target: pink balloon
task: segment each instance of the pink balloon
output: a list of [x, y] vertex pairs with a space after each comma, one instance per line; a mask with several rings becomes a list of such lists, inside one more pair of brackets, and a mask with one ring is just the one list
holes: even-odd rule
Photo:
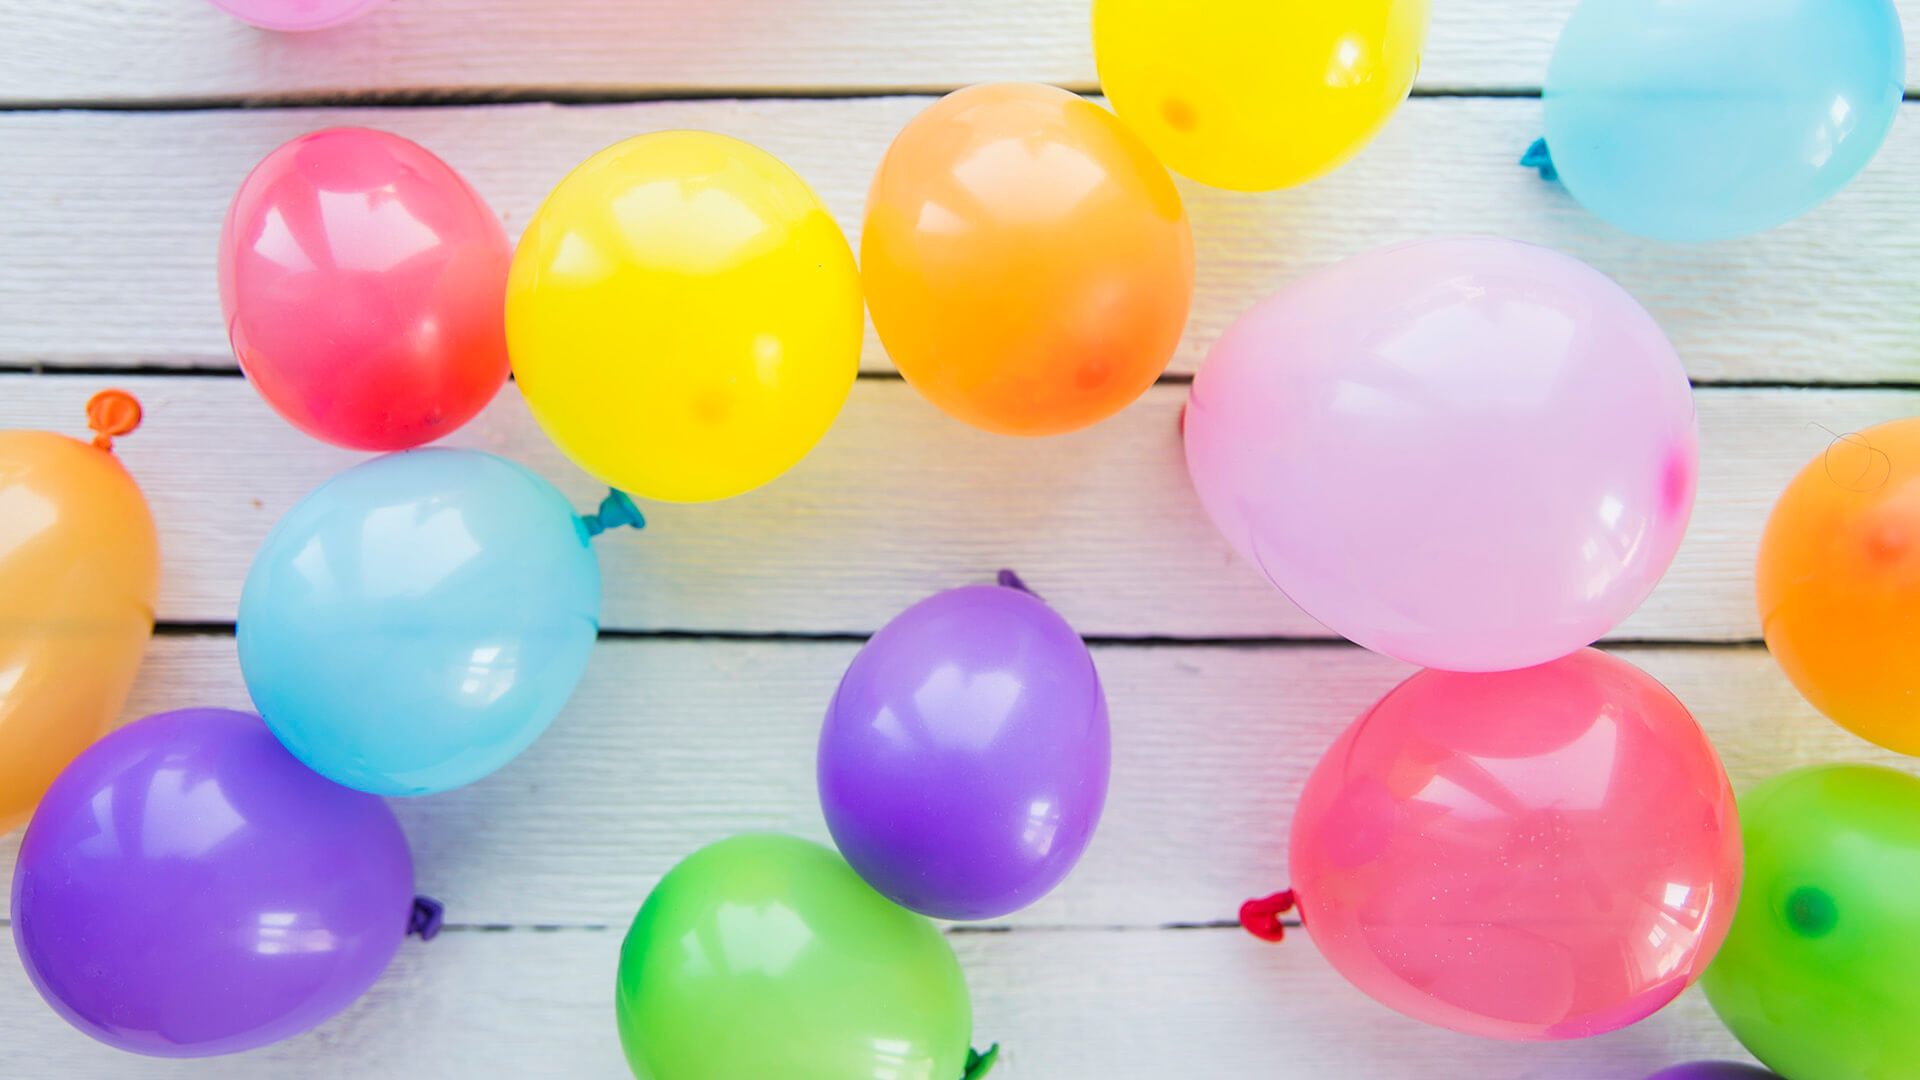
[[309, 31], [333, 26], [355, 18], [378, 4], [383, 0], [209, 0], [213, 5], [254, 26], [276, 31]]
[[1717, 755], [1683, 705], [1658, 682], [1622, 660], [1588, 649], [1536, 668], [1488, 675], [1422, 670], [1402, 683], [1353, 724], [1326, 753], [1307, 781], [1292, 824], [1289, 861], [1303, 924], [1339, 973], [1376, 1000], [1422, 1021], [1473, 1034], [1515, 1040], [1578, 1039], [1627, 1026], [1659, 1010], [1698, 977], [1721, 944], [1734, 914], [1742, 873], [1742, 848], [1733, 795]]
[[219, 273], [222, 304], [235, 354], [251, 383], [277, 412], [310, 435], [355, 450], [395, 450], [418, 446], [451, 432], [476, 415], [498, 392], [509, 372], [504, 325], [505, 287], [512, 251], [498, 218], [454, 170], [426, 149], [394, 134], [362, 128], [333, 128], [300, 136], [269, 153], [245, 180], [234, 198], [220, 240]]
[[1214, 346], [1193, 387], [1184, 425], [1189, 470], [1208, 513], [1233, 546], [1308, 614], [1361, 645], [1424, 666], [1467, 671], [1504, 670], [1542, 663], [1597, 640], [1637, 607], [1670, 564], [1691, 513], [1697, 465], [1697, 433], [1690, 384], [1676, 354], [1651, 317], [1613, 281], [1579, 261], [1544, 248], [1489, 237], [1423, 241], [1365, 253], [1295, 283], [1248, 312]]

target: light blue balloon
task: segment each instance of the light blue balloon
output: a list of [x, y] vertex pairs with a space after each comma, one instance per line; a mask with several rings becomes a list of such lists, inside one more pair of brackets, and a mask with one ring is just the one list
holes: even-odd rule
[[[1567, 24], [1554, 52], [1545, 86], [1546, 149], [1559, 178], [1588, 210], [1628, 232], [1669, 241], [1706, 241], [1751, 234], [1796, 218], [1838, 192], [1874, 157], [1898, 112], [1905, 81], [1904, 41], [1892, 0], [1583, 0]], [[1546, 164], [1537, 146], [1525, 163]]]
[[487, 776], [525, 749], [561, 711], [583, 671], [598, 631], [601, 574], [589, 541], [611, 509], [631, 516], [607, 524], [639, 522], [625, 496], [612, 495], [599, 516], [582, 520], [555, 488], [523, 467], [494, 455], [466, 450], [424, 449], [381, 456], [341, 473], [301, 500], [273, 529], [250, 569], [241, 597], [237, 633], [241, 669], [254, 704], [283, 745], [312, 769], [343, 785], [383, 795], [415, 795], [447, 790]]

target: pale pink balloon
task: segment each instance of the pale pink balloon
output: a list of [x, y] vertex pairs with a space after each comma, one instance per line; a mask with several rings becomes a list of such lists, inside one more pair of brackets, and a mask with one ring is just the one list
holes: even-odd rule
[[1488, 675], [1423, 670], [1402, 683], [1345, 731], [1310, 774], [1291, 827], [1290, 871], [1304, 926], [1338, 972], [1381, 1003], [1422, 1021], [1478, 1035], [1517, 1040], [1575, 1039], [1621, 1028], [1654, 1013], [1696, 980], [1719, 947], [1733, 917], [1741, 880], [1742, 850], [1733, 794], [1714, 749], [1682, 704], [1659, 683], [1625, 661], [1588, 649], [1542, 666]]
[[1689, 383], [1677, 355], [1652, 318], [1615, 282], [1579, 261], [1544, 248], [1490, 237], [1422, 241], [1366, 253], [1298, 281], [1245, 314], [1215, 345], [1195, 381], [1184, 422], [1188, 467], [1204, 505], [1224, 536], [1305, 612], [1359, 644], [1419, 665], [1466, 671], [1504, 670], [1541, 663], [1591, 643], [1613, 628], [1646, 598], [1674, 557], [1691, 511], [1697, 467], [1696, 421]]
[[254, 26], [276, 31], [310, 31], [334, 26], [354, 18], [378, 5], [383, 0], [209, 0], [213, 5]]

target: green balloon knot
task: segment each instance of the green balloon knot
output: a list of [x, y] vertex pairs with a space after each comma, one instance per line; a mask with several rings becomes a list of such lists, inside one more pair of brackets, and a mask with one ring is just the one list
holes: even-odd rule
[[962, 1080], [983, 1080], [991, 1070], [997, 1060], [1000, 1050], [999, 1044], [994, 1043], [984, 1053], [970, 1048]]
[[1834, 929], [1838, 921], [1837, 905], [1829, 894], [1816, 887], [1807, 886], [1796, 889], [1787, 899], [1785, 905], [1786, 920], [1795, 933], [1807, 938], [1822, 938]]

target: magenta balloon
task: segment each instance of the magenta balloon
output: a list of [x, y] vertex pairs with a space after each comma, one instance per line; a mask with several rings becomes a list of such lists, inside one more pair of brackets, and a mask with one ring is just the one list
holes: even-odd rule
[[1697, 460], [1694, 407], [1687, 377], [1673, 349], [1651, 317], [1617, 284], [1584, 264], [1545, 248], [1488, 237], [1417, 242], [1363, 254], [1299, 281], [1246, 313], [1214, 346], [1194, 385], [1184, 422], [1188, 466], [1203, 503], [1226, 539], [1308, 614], [1363, 646], [1424, 666], [1466, 671], [1506, 670], [1546, 662], [1595, 641], [1633, 611], [1660, 579], [1680, 543], [1692, 506]]
[[1515, 1040], [1577, 1039], [1627, 1026], [1659, 1010], [1696, 979], [1720, 946], [1733, 917], [1743, 866], [1734, 798], [1717, 756], [1683, 705], [1659, 683], [1624, 661], [1587, 649], [1545, 665], [1492, 675], [1421, 671], [1400, 684], [1350, 727], [1325, 754], [1305, 785], [1292, 826], [1289, 863], [1303, 924], [1336, 970], [1373, 998], [1419, 1020], [1473, 1034]]
[[380, 976], [407, 931], [414, 898], [408, 847], [393, 814], [379, 798], [335, 785], [300, 765], [253, 714], [200, 707], [150, 716], [108, 735], [74, 760], [39, 803], [20, 847], [12, 885], [13, 939], [33, 984], [58, 1013], [82, 1031], [116, 1048], [154, 1056], [183, 1057], [229, 1053], [267, 1044], [311, 1028], [358, 998]]
[[310, 31], [334, 26], [352, 19], [378, 5], [383, 0], [209, 0], [213, 5], [251, 25], [265, 29], [283, 31]]
[[824, 815], [841, 853], [872, 888], [914, 912], [947, 919], [987, 919], [1019, 910], [1044, 895], [1067, 875], [1088, 845], [1103, 807], [1109, 776], [1109, 725], [1105, 698], [1088, 649], [1068, 624], [1046, 604], [1016, 587], [976, 586], [941, 592], [910, 607], [883, 627], [853, 659], [829, 707], [818, 750], [818, 782]]

